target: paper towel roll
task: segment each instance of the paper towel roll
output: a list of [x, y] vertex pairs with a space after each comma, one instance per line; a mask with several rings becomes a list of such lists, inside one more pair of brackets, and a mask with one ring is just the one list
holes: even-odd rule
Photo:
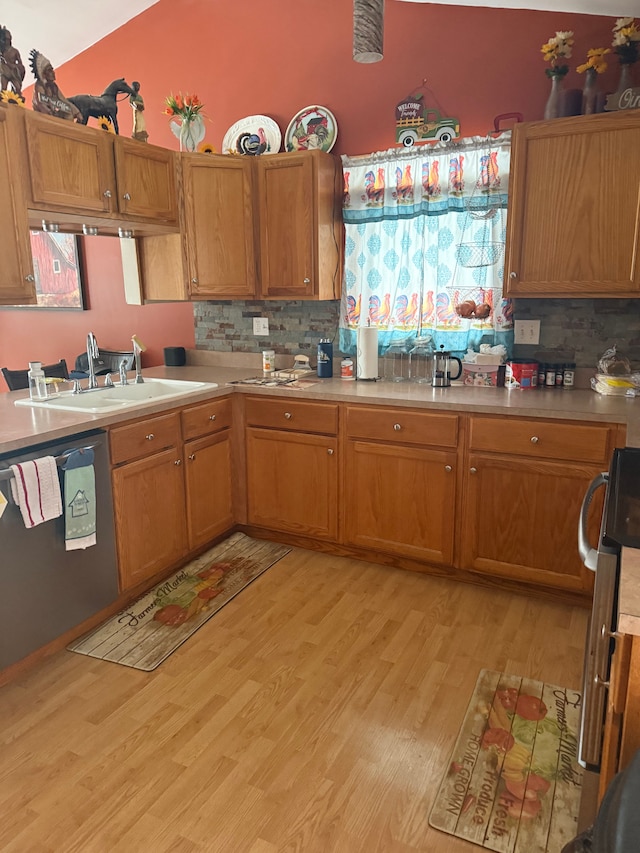
[[379, 375], [378, 368], [378, 333], [377, 328], [371, 327], [359, 327], [357, 330], [357, 349], [356, 378], [360, 380], [373, 380], [377, 379]]

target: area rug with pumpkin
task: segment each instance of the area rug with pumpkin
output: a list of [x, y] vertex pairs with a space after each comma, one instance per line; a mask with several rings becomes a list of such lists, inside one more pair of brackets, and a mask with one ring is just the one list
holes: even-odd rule
[[583, 771], [576, 760], [580, 716], [581, 694], [577, 691], [537, 681], [488, 670], [481, 670], [446, 771], [428, 821], [435, 828], [499, 853], [556, 853], [576, 835]]
[[188, 564], [92, 632], [73, 642], [67, 648], [71, 651], [147, 671], [153, 670], [201, 626], [251, 582], [289, 552], [290, 548], [275, 543], [253, 539], [242, 533], [236, 533]]

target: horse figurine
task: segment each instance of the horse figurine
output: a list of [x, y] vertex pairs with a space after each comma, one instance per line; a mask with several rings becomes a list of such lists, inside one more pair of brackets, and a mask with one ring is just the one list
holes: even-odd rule
[[110, 83], [100, 97], [87, 94], [80, 94], [66, 99], [75, 105], [82, 115], [81, 123], [86, 125], [89, 117], [98, 118], [104, 116], [110, 120], [117, 135], [119, 131], [117, 117], [117, 105], [116, 98], [117, 94], [124, 93], [131, 96], [135, 94], [133, 89], [127, 84], [124, 78], [120, 78]]

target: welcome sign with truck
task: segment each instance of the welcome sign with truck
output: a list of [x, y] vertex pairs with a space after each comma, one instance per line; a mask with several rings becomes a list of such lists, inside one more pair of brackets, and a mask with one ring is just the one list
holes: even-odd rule
[[400, 143], [405, 147], [411, 147], [416, 143], [430, 141], [437, 141], [448, 142], [460, 136], [460, 123], [458, 118], [444, 117], [436, 108], [428, 108], [424, 105], [422, 94], [415, 94], [398, 104], [396, 108], [396, 142]]

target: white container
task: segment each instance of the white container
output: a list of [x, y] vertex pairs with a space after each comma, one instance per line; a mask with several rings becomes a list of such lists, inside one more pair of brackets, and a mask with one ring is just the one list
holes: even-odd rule
[[47, 390], [44, 371], [43, 372], [41, 362], [29, 362], [28, 379], [30, 399], [39, 401], [47, 399]]
[[262, 352], [263, 368], [263, 373], [268, 374], [272, 373], [275, 368], [275, 352], [272, 348], [271, 350], [266, 350]]
[[341, 363], [341, 379], [348, 380], [354, 380], [354, 369], [353, 360], [349, 358], [344, 358]]

